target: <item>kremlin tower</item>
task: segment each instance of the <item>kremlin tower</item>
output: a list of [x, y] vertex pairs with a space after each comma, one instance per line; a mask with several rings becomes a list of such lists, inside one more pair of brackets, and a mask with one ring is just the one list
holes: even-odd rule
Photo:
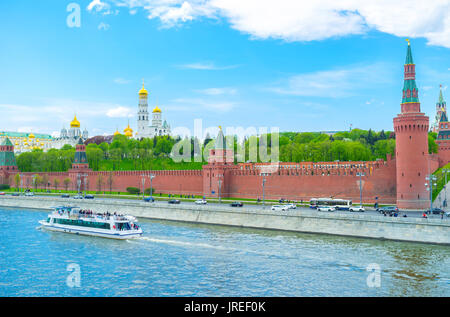
[[446, 103], [443, 97], [442, 90], [442, 85], [441, 88], [438, 103], [436, 104], [437, 114], [440, 116], [436, 124], [436, 131], [438, 134], [436, 141], [438, 145], [439, 163], [439, 167], [442, 167], [449, 163], [450, 163], [450, 123], [446, 111]]
[[420, 104], [418, 96], [418, 91], [415, 80], [415, 65], [413, 61], [410, 43], [408, 39], [407, 55], [404, 70], [404, 79], [403, 96], [401, 106], [401, 113], [396, 116], [393, 121], [396, 138], [396, 172], [397, 194], [397, 205], [399, 209], [427, 209], [430, 205], [430, 195], [426, 188], [426, 178], [430, 173], [428, 149], [428, 139], [429, 119], [425, 114], [420, 111]]

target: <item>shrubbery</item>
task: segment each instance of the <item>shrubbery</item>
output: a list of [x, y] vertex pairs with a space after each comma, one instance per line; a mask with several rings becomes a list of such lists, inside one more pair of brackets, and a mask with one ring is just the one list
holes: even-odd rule
[[127, 187], [126, 189], [128, 193], [132, 194], [136, 194], [136, 195], [140, 193], [140, 189], [135, 187]]

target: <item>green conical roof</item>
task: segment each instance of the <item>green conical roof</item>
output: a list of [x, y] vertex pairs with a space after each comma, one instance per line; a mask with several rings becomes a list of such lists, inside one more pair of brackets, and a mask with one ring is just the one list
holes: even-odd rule
[[440, 90], [439, 100], [439, 104], [441, 104], [445, 103], [445, 101], [443, 97], [442, 90], [442, 86]]
[[215, 143], [215, 149], [224, 149], [225, 147], [225, 139], [221, 128], [219, 128], [219, 130]]
[[13, 146], [13, 145], [8, 137], [4, 137], [0, 144], [0, 145], [5, 146]]
[[414, 64], [413, 61], [411, 47], [409, 43], [408, 41], [408, 43], [407, 52], [405, 64]]
[[[407, 66], [409, 67], [405, 67], [405, 77], [403, 90], [403, 94], [402, 103], [413, 102], [419, 102], [418, 93], [418, 89], [416, 85], [415, 78], [415, 77], [411, 71], [411, 67]], [[411, 47], [409, 41], [408, 42], [407, 53], [405, 65], [409, 64], [413, 64], [412, 53]], [[414, 96], [414, 92], [416, 92], [416, 96]], [[409, 92], [409, 97], [408, 94], [408, 90]]]
[[445, 112], [442, 112], [439, 122], [441, 123], [442, 122], [448, 122], [448, 120], [447, 116]]

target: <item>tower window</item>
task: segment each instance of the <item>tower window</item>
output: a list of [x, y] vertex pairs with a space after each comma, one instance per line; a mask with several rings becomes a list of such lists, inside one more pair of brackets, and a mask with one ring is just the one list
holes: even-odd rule
[[412, 184], [410, 184], [410, 188], [412, 188]]

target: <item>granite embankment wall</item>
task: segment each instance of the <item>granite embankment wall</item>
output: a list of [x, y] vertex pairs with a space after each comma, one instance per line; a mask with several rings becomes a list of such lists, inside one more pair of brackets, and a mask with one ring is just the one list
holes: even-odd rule
[[102, 212], [108, 211], [113, 212], [125, 213], [144, 218], [208, 224], [235, 226], [253, 228], [279, 230], [298, 232], [327, 234], [371, 238], [450, 245], [450, 221], [446, 219], [398, 218], [385, 217], [376, 215], [332, 213], [321, 213], [311, 210], [293, 210], [286, 212], [263, 210], [252, 208], [233, 208], [225, 206], [169, 205], [165, 203], [147, 203], [138, 201], [116, 200], [83, 200], [75, 201], [66, 199], [49, 197], [24, 197], [2, 196], [0, 200], [0, 206], [40, 209], [48, 209], [56, 205], [71, 205]]

